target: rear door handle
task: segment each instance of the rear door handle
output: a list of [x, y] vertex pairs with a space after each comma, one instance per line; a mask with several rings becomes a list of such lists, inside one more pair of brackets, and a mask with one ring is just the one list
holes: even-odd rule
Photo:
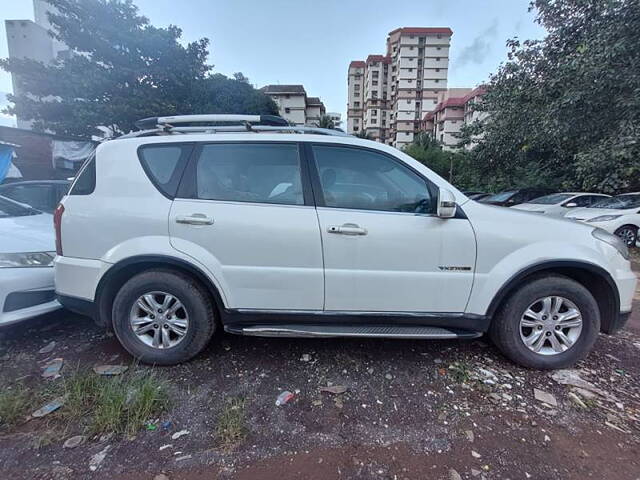
[[357, 236], [367, 235], [367, 230], [354, 223], [346, 223], [340, 226], [334, 225], [328, 227], [327, 231], [329, 233], [346, 235]]
[[199, 213], [196, 213], [191, 215], [185, 216], [176, 216], [176, 223], [182, 224], [193, 225], [212, 225], [214, 222], [213, 218], [207, 216]]

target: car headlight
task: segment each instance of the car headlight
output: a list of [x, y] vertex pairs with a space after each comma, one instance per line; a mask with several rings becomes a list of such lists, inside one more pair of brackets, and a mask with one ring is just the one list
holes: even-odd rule
[[24, 253], [0, 253], [0, 268], [13, 268], [36, 267], [46, 267], [51, 266], [56, 252], [26, 252]]
[[629, 259], [629, 250], [627, 246], [619, 237], [599, 228], [595, 228], [592, 232], [592, 234], [595, 238], [608, 244], [612, 246], [617, 249], [620, 254], [627, 260]]
[[622, 216], [620, 215], [604, 215], [596, 217], [595, 217], [591, 219], [587, 220], [587, 222], [601, 222], [614, 220]]

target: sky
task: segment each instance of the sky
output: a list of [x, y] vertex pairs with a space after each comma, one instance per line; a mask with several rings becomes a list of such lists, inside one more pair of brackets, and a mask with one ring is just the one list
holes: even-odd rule
[[[269, 84], [303, 84], [309, 96], [320, 96], [329, 112], [341, 112], [345, 119], [347, 96], [347, 68], [351, 60], [365, 59], [367, 55], [384, 53], [387, 33], [399, 27], [450, 27], [453, 31], [450, 54], [449, 87], [473, 87], [485, 81], [506, 58], [506, 41], [510, 38], [531, 39], [543, 37], [545, 31], [534, 22], [535, 13], [528, 11], [529, 0], [301, 0], [133, 0], [140, 10], [156, 26], [178, 25], [182, 30], [184, 42], [206, 37], [211, 41], [209, 62], [215, 66], [214, 71], [228, 75], [242, 71], [257, 88]], [[33, 19], [32, 0], [0, 0], [0, 58], [8, 56], [4, 19]], [[0, 71], [0, 104], [4, 103], [1, 92], [11, 92], [11, 79], [6, 72]]]

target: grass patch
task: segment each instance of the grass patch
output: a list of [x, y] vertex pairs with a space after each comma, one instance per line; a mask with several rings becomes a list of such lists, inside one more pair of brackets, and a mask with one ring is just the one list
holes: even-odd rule
[[221, 412], [218, 418], [215, 434], [216, 439], [225, 449], [231, 449], [242, 441], [246, 436], [248, 432], [246, 425], [245, 411], [246, 401], [243, 397], [230, 398]]
[[456, 383], [465, 383], [469, 381], [471, 377], [471, 368], [468, 362], [464, 361], [459, 361], [450, 365], [448, 370], [450, 375]]
[[157, 417], [167, 408], [169, 403], [166, 383], [152, 372], [135, 371], [113, 377], [101, 376], [88, 372], [78, 372], [65, 379], [63, 388], [66, 401], [62, 411], [63, 416], [70, 421], [77, 421], [82, 424], [92, 433], [111, 433], [134, 434], [142, 428], [146, 422]]
[[15, 385], [3, 386], [0, 392], [0, 428], [10, 428], [26, 417], [32, 404], [32, 396], [27, 388], [20, 384], [13, 384]]

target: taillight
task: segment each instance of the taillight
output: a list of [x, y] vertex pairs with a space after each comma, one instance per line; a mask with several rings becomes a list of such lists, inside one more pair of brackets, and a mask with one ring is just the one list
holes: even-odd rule
[[62, 216], [65, 210], [63, 205], [59, 204], [55, 210], [53, 219], [54, 223], [55, 232], [56, 254], [62, 256], [63, 254], [61, 236], [61, 226]]

